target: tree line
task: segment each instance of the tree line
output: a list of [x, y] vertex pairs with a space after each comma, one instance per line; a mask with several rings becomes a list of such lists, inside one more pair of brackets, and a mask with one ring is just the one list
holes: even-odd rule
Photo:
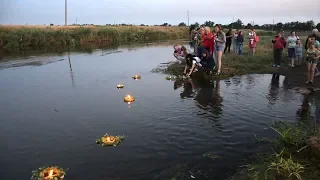
[[[280, 30], [289, 31], [293, 30], [298, 31], [309, 31], [314, 28], [316, 27], [316, 28], [320, 29], [320, 23], [316, 24], [315, 24], [313, 20], [302, 22], [296, 21], [284, 23], [280, 22], [273, 24], [265, 24], [261, 25], [250, 23], [246, 24], [246, 25], [239, 19], [234, 22], [229, 24], [223, 25], [221, 26], [224, 28], [243, 29], [247, 29], [251, 28], [258, 29], [280, 31]], [[214, 27], [215, 23], [211, 21], [205, 21], [204, 23], [200, 25], [197, 21], [196, 23], [190, 25], [190, 30], [194, 29], [198, 27], [203, 26]], [[183, 22], [182, 22], [177, 25], [179, 26], [185, 26], [187, 25]]]

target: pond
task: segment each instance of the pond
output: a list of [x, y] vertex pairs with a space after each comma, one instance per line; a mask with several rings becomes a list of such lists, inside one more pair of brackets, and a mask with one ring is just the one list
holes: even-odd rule
[[[297, 114], [306, 97], [285, 86], [285, 77], [273, 75], [248, 75], [210, 82], [197, 79], [176, 82], [166, 80], [165, 75], [152, 73], [151, 70], [160, 64], [173, 60], [172, 54], [173, 50], [171, 43], [160, 43], [132, 48], [122, 47], [110, 50], [97, 49], [90, 53], [76, 52], [19, 57], [5, 57], [0, 64], [0, 140], [0, 166], [3, 179], [29, 179], [33, 170], [42, 166], [56, 165], [69, 169], [66, 179], [100, 180], [107, 179], [169, 179], [180, 171], [184, 171], [190, 179], [192, 174], [197, 179], [223, 179], [259, 149], [255, 137], [270, 137], [275, 135], [269, 127], [274, 121], [280, 120], [295, 122], [301, 118]], [[106, 133], [127, 136], [119, 147], [102, 147], [95, 144], [95, 140]], [[129, 105], [123, 102], [123, 97], [128, 94], [135, 96], [137, 101]], [[142, 75], [142, 79], [134, 81], [131, 77], [136, 74]], [[311, 112], [317, 108], [315, 101], [311, 101]], [[122, 90], [115, 87], [118, 83], [126, 85]], [[207, 158], [206, 154], [214, 155], [213, 159]]]

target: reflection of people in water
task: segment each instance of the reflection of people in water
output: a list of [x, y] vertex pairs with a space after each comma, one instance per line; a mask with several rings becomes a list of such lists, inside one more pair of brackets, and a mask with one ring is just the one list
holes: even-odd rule
[[270, 105], [271, 104], [275, 104], [276, 101], [278, 97], [279, 91], [279, 81], [280, 75], [278, 74], [273, 74], [272, 76], [269, 92], [268, 97]]
[[310, 110], [311, 105], [310, 101], [311, 97], [309, 94], [305, 94], [307, 95], [304, 95], [303, 102], [300, 109], [297, 111], [297, 115], [301, 118], [299, 119], [308, 119], [306, 118], [311, 117], [311, 108]]
[[[198, 107], [202, 109], [207, 111], [209, 110], [210, 112], [219, 117], [221, 116], [222, 112], [222, 106], [223, 99], [220, 94], [220, 80], [218, 80], [213, 83], [215, 84], [210, 84], [209, 82], [205, 82], [199, 83], [200, 89], [197, 94], [195, 98], [195, 100], [199, 103]], [[208, 109], [208, 105], [210, 108]]]
[[191, 78], [186, 78], [183, 82], [184, 91], [181, 94], [180, 92], [180, 97], [183, 98], [188, 97], [186, 98], [190, 98], [194, 96], [194, 92], [195, 88], [194, 84]]

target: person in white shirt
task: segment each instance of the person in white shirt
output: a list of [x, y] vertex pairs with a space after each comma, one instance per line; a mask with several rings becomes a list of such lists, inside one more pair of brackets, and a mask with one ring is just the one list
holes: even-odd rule
[[290, 36], [287, 38], [288, 52], [289, 57], [291, 60], [291, 64], [288, 65], [291, 67], [295, 67], [295, 49], [297, 44], [298, 38], [295, 33], [296, 32], [292, 31]]
[[[197, 67], [202, 67], [201, 62], [200, 64], [201, 60], [200, 58], [195, 56], [196, 55], [188, 54], [186, 57], [186, 63], [184, 71], [184, 75], [186, 75], [188, 77], [194, 72], [198, 71]], [[189, 73], [187, 73], [188, 68], [190, 68]]]

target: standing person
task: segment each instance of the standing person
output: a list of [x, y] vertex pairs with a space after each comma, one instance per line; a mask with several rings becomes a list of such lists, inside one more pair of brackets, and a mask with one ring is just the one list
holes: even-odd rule
[[316, 28], [312, 30], [312, 34], [308, 36], [308, 37], [305, 44], [305, 49], [307, 50], [308, 49], [308, 45], [310, 41], [310, 40], [314, 39], [320, 42], [320, 37], [318, 35], [318, 28], [317, 30]]
[[239, 33], [239, 32], [238, 28], [233, 35], [233, 50], [235, 54], [238, 54], [239, 47], [238, 49], [237, 45], [238, 47], [237, 37]]
[[295, 50], [297, 42], [297, 40], [298, 40], [296, 35], [294, 31], [292, 31], [290, 35], [287, 39], [288, 49], [288, 54], [291, 61], [291, 64], [288, 65], [291, 67], [295, 67]]
[[257, 42], [256, 39], [256, 33], [253, 28], [251, 28], [249, 34], [249, 46], [251, 53], [252, 51], [252, 56], [253, 56], [255, 55]]
[[217, 24], [216, 23], [215, 28], [216, 35], [214, 39], [215, 41], [215, 54], [216, 58], [217, 70], [216, 75], [220, 75], [221, 71], [221, 63], [223, 51], [225, 47], [226, 40], [226, 36], [222, 29], [221, 25]]
[[313, 84], [314, 75], [315, 69], [317, 65], [319, 57], [319, 54], [317, 48], [315, 46], [315, 42], [309, 42], [309, 46], [306, 52], [307, 65], [308, 69], [308, 81], [305, 83], [309, 84]]
[[204, 30], [204, 34], [202, 34], [202, 43], [203, 51], [199, 54], [198, 52], [198, 57], [200, 57], [204, 51], [210, 52], [212, 55], [213, 51], [213, 37], [214, 39], [212, 32], [211, 34], [210, 29], [209, 27], [205, 27]]
[[303, 47], [301, 43], [301, 41], [299, 38], [297, 41], [296, 49], [295, 47], [296, 61], [298, 66], [300, 66], [302, 62], [303, 54], [303, 49], [302, 51]]
[[197, 55], [199, 57], [200, 57], [203, 50], [202, 41], [203, 43], [203, 35], [205, 32], [204, 28], [202, 27], [201, 27], [198, 32], [197, 45], [197, 52], [194, 54]]
[[273, 45], [274, 53], [274, 62], [273, 67], [280, 67], [282, 53], [283, 49], [285, 46], [286, 42], [284, 38], [282, 36], [280, 31], [279, 31], [272, 41]]
[[236, 47], [239, 49], [237, 51], [236, 49], [237, 55], [242, 55], [243, 45], [244, 39], [242, 31], [240, 31], [239, 33], [238, 31], [237, 40], [236, 38], [237, 45]]
[[230, 50], [232, 42], [232, 37], [233, 37], [232, 33], [232, 29], [228, 29], [230, 30], [226, 33], [226, 45], [224, 50], [224, 54], [228, 48], [228, 50], [229, 54], [230, 52]]

